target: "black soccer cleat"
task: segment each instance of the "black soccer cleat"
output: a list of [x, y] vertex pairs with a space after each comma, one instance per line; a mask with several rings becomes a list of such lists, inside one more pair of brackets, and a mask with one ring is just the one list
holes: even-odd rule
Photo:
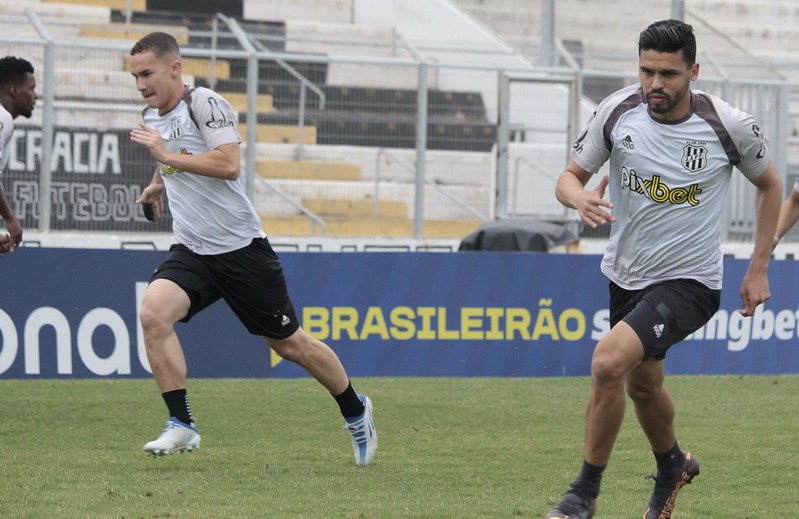
[[546, 515], [544, 519], [589, 519], [594, 516], [596, 508], [595, 503], [595, 499], [581, 496], [572, 490], [564, 495], [563, 500]]
[[700, 466], [698, 462], [690, 453], [686, 453], [686, 458], [678, 474], [673, 478], [667, 481], [661, 481], [659, 477], [648, 476], [655, 480], [655, 486], [646, 511], [644, 515], [644, 519], [670, 519], [676, 506], [676, 500], [678, 492], [686, 485], [691, 483], [694, 478], [700, 473]]

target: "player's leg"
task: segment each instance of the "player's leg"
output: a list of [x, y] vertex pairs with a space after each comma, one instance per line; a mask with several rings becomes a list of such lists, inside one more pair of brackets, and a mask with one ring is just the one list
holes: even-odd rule
[[649, 441], [653, 451], [657, 453], [669, 450], [677, 442], [674, 427], [675, 407], [672, 399], [664, 384], [664, 360], [650, 358], [633, 370], [627, 378], [627, 393], [633, 402], [637, 419], [642, 429]]
[[678, 444], [674, 427], [675, 408], [672, 398], [663, 383], [665, 378], [662, 359], [649, 359], [634, 370], [628, 378], [627, 391], [634, 403], [637, 419], [649, 441], [657, 462], [657, 474], [654, 478], [656, 483], [644, 517], [648, 519], [659, 519], [665, 513], [667, 518], [672, 510], [679, 490], [686, 484], [690, 483], [699, 472], [699, 464], [691, 454], [682, 452]]
[[718, 308], [720, 300], [720, 293], [692, 280], [673, 280], [655, 286], [647, 290], [640, 305], [626, 318], [645, 340], [645, 361], [629, 374], [627, 382], [627, 392], [634, 403], [637, 418], [650, 443], [657, 465], [654, 488], [644, 518], [651, 519], [669, 517], [675, 505], [678, 492], [699, 474], [700, 465], [691, 454], [683, 452], [678, 445], [674, 428], [675, 407], [672, 399], [664, 384], [664, 359], [670, 347], [698, 329], [709, 320]]
[[265, 336], [269, 346], [281, 357], [302, 367], [330, 392], [338, 404], [352, 437], [356, 463], [361, 466], [370, 463], [377, 447], [377, 437], [373, 423], [371, 401], [365, 396], [356, 393], [338, 356], [328, 345], [305, 332], [301, 327], [288, 291], [282, 265], [266, 238], [254, 240], [249, 246], [211, 261], [221, 295], [251, 334]]
[[340, 360], [333, 350], [326, 344], [308, 334], [300, 327], [292, 335], [285, 339], [267, 338], [267, 342], [272, 349], [284, 359], [298, 364], [328, 390], [338, 403], [342, 415], [345, 419], [345, 426], [351, 434], [356, 465], [368, 465], [372, 460], [377, 448], [377, 435], [372, 416], [372, 405], [370, 399], [365, 395], [356, 394]]
[[599, 492], [602, 474], [608, 462], [624, 418], [626, 399], [624, 388], [627, 375], [643, 358], [643, 347], [637, 333], [624, 322], [619, 322], [611, 330], [597, 345], [594, 352], [591, 369], [592, 386], [585, 417], [585, 435], [583, 467], [579, 475], [560, 503], [552, 509], [546, 517], [551, 519], [564, 518], [592, 518], [595, 511], [595, 502]]
[[331, 393], [335, 395], [344, 392], [349, 384], [349, 380], [343, 366], [335, 352], [323, 342], [308, 334], [300, 327], [288, 338], [280, 340], [267, 337], [267, 343], [281, 358], [297, 364], [303, 368]]
[[174, 327], [175, 323], [187, 315], [191, 302], [185, 291], [172, 281], [165, 279], [155, 279], [150, 284], [143, 298], [140, 316], [148, 360], [155, 379], [160, 389], [169, 413], [169, 419], [164, 430], [158, 438], [145, 444], [144, 451], [154, 455], [167, 455], [175, 452], [190, 451], [200, 446], [200, 436], [191, 413], [186, 390], [186, 364], [184, 355]]
[[185, 291], [172, 281], [167, 279], [155, 279], [148, 287], [145, 293], [140, 311], [140, 318], [148, 360], [155, 379], [162, 392], [186, 388], [186, 364], [184, 355], [174, 327], [175, 323], [187, 315], [191, 302]]
[[624, 417], [626, 401], [624, 389], [627, 376], [643, 358], [643, 347], [637, 334], [626, 322], [620, 322], [598, 343], [593, 354], [591, 372], [592, 386], [586, 420], [585, 458], [589, 463], [599, 466], [606, 465], [609, 459]]

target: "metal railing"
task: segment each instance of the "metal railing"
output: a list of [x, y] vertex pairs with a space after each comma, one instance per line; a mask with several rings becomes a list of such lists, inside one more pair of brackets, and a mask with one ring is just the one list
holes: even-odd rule
[[[411, 175], [405, 184], [412, 184], [414, 237], [421, 238], [430, 201], [424, 199], [427, 186], [453, 207], [485, 221], [524, 211], [517, 187], [525, 165], [528, 176], [548, 179], [560, 173], [560, 166], [541, 160], [549, 152], [537, 142], [525, 142], [526, 152], [510, 136], [516, 128], [535, 128], [551, 118], [563, 124], [555, 130], [559, 148], [549, 159], [556, 162], [568, 153], [572, 139], [590, 114], [592, 103], [582, 96], [588, 81], [605, 78], [635, 83], [636, 74], [585, 68], [557, 41], [557, 54], [564, 66], [539, 67], [512, 51], [414, 43], [397, 33], [384, 43], [392, 49], [390, 56], [369, 56], [367, 50], [354, 54], [337, 53], [334, 44], [328, 53], [275, 50], [260, 36], [247, 31], [237, 20], [220, 14], [214, 17], [211, 31], [190, 31], [191, 35], [211, 38], [211, 48], [183, 45], [181, 51], [185, 58], [205, 58], [209, 63], [208, 85], [218, 86], [221, 61], [244, 63], [247, 103], [246, 146], [243, 150], [248, 195], [254, 199], [256, 182], [311, 220], [313, 233], [327, 234], [327, 222], [280, 186], [255, 174], [260, 152], [294, 161], [351, 162], [374, 174], [373, 186], [367, 178], [340, 189], [356, 189], [362, 184], [373, 192], [373, 210], [378, 212], [383, 186], [382, 158], [389, 160]], [[109, 40], [102, 45], [76, 37], [54, 36], [31, 8], [24, 13], [37, 37], [0, 36], [0, 45], [23, 47], [38, 58], [37, 73], [41, 74], [41, 145], [30, 139], [24, 143], [29, 159], [24, 167], [11, 172], [7, 189], [17, 182], [30, 193], [24, 202], [37, 210], [26, 214], [26, 228], [34, 226], [44, 233], [69, 227], [70, 223], [59, 223], [61, 208], [53, 215], [53, 204], [37, 202], [38, 193], [53, 193], [56, 187], [75, 199], [102, 183], [100, 174], [78, 178], [84, 184], [73, 190], [76, 173], [65, 166], [66, 144], [53, 151], [53, 140], [79, 132], [100, 132], [112, 146], [118, 141], [121, 172], [103, 181], [110, 197], [116, 184], [128, 184], [128, 193], [153, 173], [149, 156], [126, 145], [124, 128], [106, 128], [90, 118], [84, 123], [63, 123], [72, 112], [115, 112], [131, 114], [141, 109], [141, 102], [104, 100], [88, 91], [83, 97], [55, 96], [61, 82], [57, 72], [75, 53], [90, 61], [111, 53], [121, 61], [132, 43]], [[785, 179], [798, 161], [791, 157], [789, 143], [796, 140], [790, 101], [799, 98], [799, 86], [781, 80], [743, 79], [727, 76], [721, 63], [714, 64], [718, 76], [701, 76], [696, 85], [753, 114], [766, 132], [774, 160]], [[283, 115], [296, 121], [297, 142], [258, 143], [257, 136], [257, 97], [266, 78], [258, 72], [264, 62], [276, 64], [298, 85], [297, 114], [287, 110]], [[427, 132], [438, 124], [432, 93], [471, 91], [480, 99], [483, 112], [472, 128], [495, 130], [496, 138], [490, 146], [479, 147], [473, 133], [436, 145], [437, 134]], [[316, 63], [329, 71], [342, 67], [350, 72], [351, 87], [363, 86], [360, 95], [366, 96], [370, 89], [409, 95], [410, 100], [387, 109], [396, 113], [388, 124], [382, 113], [362, 114], [355, 108], [344, 110], [326, 93], [332, 85], [318, 83], [302, 70]], [[434, 179], [447, 175], [446, 184], [459, 182], [458, 173], [427, 159], [441, 149], [451, 149], [474, 158], [475, 168], [481, 167], [478, 186], [491, 202], [478, 207]], [[749, 229], [754, 218], [747, 184], [735, 181], [730, 202], [729, 237]], [[356, 122], [310, 147], [306, 143], [308, 113], [316, 107], [328, 117], [350, 118]], [[95, 228], [75, 217], [76, 229], [140, 232], [145, 224], [135, 218], [109, 226], [97, 221]], [[520, 81], [541, 86], [551, 98], [537, 98], [512, 92], [512, 86]], [[404, 134], [374, 144], [374, 127], [405, 125]], [[469, 114], [457, 113], [439, 125], [445, 130], [457, 119], [469, 122]], [[412, 162], [391, 151], [391, 145], [414, 151]], [[563, 209], [552, 196], [550, 214], [563, 215]], [[529, 102], [529, 117], [510, 107]], [[239, 43], [234, 49], [220, 43], [225, 39]], [[557, 105], [562, 107], [553, 115], [540, 115]], [[313, 105], [307, 99], [308, 89], [318, 98]], [[312, 180], [308, 181], [309, 189], [325, 190]], [[97, 201], [90, 196], [79, 201], [84, 206]], [[368, 40], [361, 48], [373, 48], [376, 42]], [[102, 73], [104, 65], [91, 65]], [[62, 206], [75, 201], [59, 200]], [[19, 121], [23, 131], [28, 123]], [[334, 86], [345, 90], [348, 84]], [[360, 121], [364, 130], [354, 127]]]

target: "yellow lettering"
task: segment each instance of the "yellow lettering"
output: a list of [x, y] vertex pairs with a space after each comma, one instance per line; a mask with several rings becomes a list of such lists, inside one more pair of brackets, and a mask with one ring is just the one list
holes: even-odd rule
[[553, 312], [550, 307], [552, 303], [552, 299], [541, 299], [539, 302], [540, 307], [533, 332], [532, 340], [537, 340], [544, 334], [551, 336], [553, 340], [559, 340], [559, 336]]
[[665, 184], [661, 184], [659, 176], [653, 176], [650, 186], [650, 196], [652, 200], [656, 202], [661, 203], [665, 202], [669, 200], [669, 188]]
[[483, 308], [466, 307], [461, 309], [461, 338], [464, 340], [483, 340], [485, 335], [482, 329], [483, 319]]
[[447, 328], [447, 309], [444, 307], [438, 307], [438, 340], [454, 340], [459, 339], [459, 334], [457, 330], [451, 330]]
[[[563, 311], [559, 318], [559, 327], [560, 334], [566, 341], [575, 341], [579, 340], [585, 335], [586, 323], [585, 317], [579, 309], [571, 308]], [[569, 321], [573, 321], [577, 325], [571, 330], [569, 326]]]
[[436, 309], [432, 307], [419, 307], [417, 310], [417, 314], [422, 320], [420, 329], [417, 335], [417, 339], [435, 339], [436, 336], [432, 326], [432, 320], [436, 313]]
[[415, 315], [413, 309], [404, 305], [403, 307], [395, 307], [390, 314], [390, 321], [392, 324], [391, 331], [391, 335], [394, 339], [401, 340], [409, 340], [413, 338], [416, 332], [416, 327], [414, 321]]
[[485, 339], [490, 340], [502, 340], [506, 337], [501, 328], [500, 320], [504, 315], [504, 308], [485, 308], [485, 314], [489, 319], [489, 328], [485, 335]]
[[684, 188], [673, 188], [669, 194], [669, 203], [677, 205], [684, 203], [687, 199], [688, 195], [688, 191]]
[[506, 339], [511, 340], [515, 339], [515, 332], [519, 332], [520, 338], [524, 340], [530, 340], [529, 330], [531, 321], [530, 311], [524, 308], [508, 308], [506, 311]]
[[302, 320], [304, 329], [311, 335], [316, 338], [323, 341], [328, 339], [330, 334], [329, 317], [329, 310], [323, 307], [303, 307], [303, 316]]
[[457, 325], [448, 321], [448, 309], [444, 307], [417, 307], [401, 306], [392, 308], [387, 316], [384, 308], [379, 306], [368, 307], [362, 316], [357, 308], [348, 306], [324, 307], [302, 307], [303, 326], [308, 333], [319, 340], [349, 340], [353, 341], [374, 339], [385, 340], [469, 340], [473, 341], [536, 340], [547, 336], [554, 340], [578, 341], [586, 334], [586, 318], [578, 308], [567, 308], [557, 317], [551, 308], [552, 299], [540, 299], [535, 324], [531, 326], [532, 314], [528, 308], [474, 307], [463, 307], [459, 309], [459, 321]]
[[366, 314], [360, 336], [361, 340], [367, 339], [370, 335], [378, 335], [382, 339], [387, 340], [389, 339], [389, 335], [386, 322], [381, 307], [369, 307]]
[[689, 187], [688, 198], [688, 203], [693, 206], [697, 206], [700, 202], [697, 197], [697, 195], [702, 194], [702, 189], [696, 184], [694, 184]]
[[332, 328], [333, 326], [332, 337], [333, 340], [341, 340], [342, 336], [342, 332], [347, 332], [347, 337], [351, 340], [357, 340], [358, 336], [357, 332], [358, 318], [358, 314], [357, 309], [350, 307], [334, 307], [332, 313]]

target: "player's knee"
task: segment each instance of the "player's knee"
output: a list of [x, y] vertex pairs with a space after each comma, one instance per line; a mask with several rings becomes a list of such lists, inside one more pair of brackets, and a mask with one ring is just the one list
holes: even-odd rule
[[162, 313], [151, 305], [143, 304], [139, 313], [139, 317], [145, 337], [156, 336], [162, 335], [170, 332], [172, 328], [173, 324], [163, 317]]
[[626, 389], [627, 394], [635, 403], [644, 404], [653, 400], [657, 397], [661, 390], [661, 386], [659, 385], [642, 381], [628, 381]]
[[302, 365], [303, 360], [305, 357], [305, 351], [303, 347], [302, 342], [299, 337], [293, 336], [289, 338], [281, 340], [268, 340], [269, 345], [279, 356], [285, 360]]
[[599, 353], [595, 353], [591, 366], [591, 373], [595, 385], [606, 386], [616, 386], [622, 383], [626, 372], [625, 368], [614, 355], [606, 355]]

